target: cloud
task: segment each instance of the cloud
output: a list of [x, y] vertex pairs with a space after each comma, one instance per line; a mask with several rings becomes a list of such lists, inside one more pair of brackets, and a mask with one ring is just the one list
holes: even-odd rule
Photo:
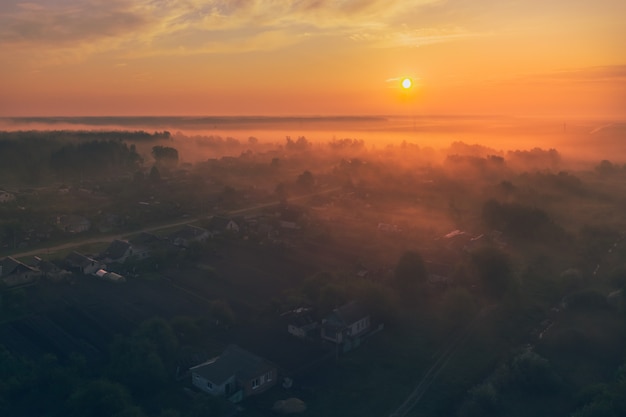
[[612, 65], [610, 66], [597, 66], [568, 69], [536, 74], [524, 74], [511, 79], [499, 81], [502, 84], [522, 84], [533, 83], [542, 84], [546, 83], [550, 84], [559, 83], [597, 83], [602, 82], [619, 83], [626, 82], [626, 65]]
[[16, 3], [13, 9], [0, 12], [0, 43], [24, 45], [32, 44], [45, 45], [65, 45], [69, 43], [92, 41], [96, 39], [119, 36], [142, 28], [147, 22], [146, 18], [132, 9], [129, 5], [121, 1], [92, 0], [88, 1], [70, 3], [60, 6], [31, 3]]
[[415, 29], [400, 24], [410, 14], [418, 13], [423, 6], [444, 1], [440, 0], [51, 0], [36, 2], [21, 2], [17, 0], [3, 0], [0, 10], [0, 51], [47, 50], [51, 55], [59, 52], [68, 59], [80, 59], [87, 55], [111, 50], [125, 59], [135, 56], [174, 55], [219, 52], [241, 52], [279, 48], [316, 37], [335, 36], [381, 47], [418, 46], [464, 38], [471, 35], [461, 29]]
[[356, 33], [350, 36], [350, 39], [357, 42], [367, 42], [371, 44], [375, 47], [387, 48], [392, 47], [417, 47], [478, 37], [487, 35], [488, 34], [474, 33], [459, 27], [427, 28], [412, 29], [406, 26], [401, 30], [394, 31], [382, 30], [371, 32]]

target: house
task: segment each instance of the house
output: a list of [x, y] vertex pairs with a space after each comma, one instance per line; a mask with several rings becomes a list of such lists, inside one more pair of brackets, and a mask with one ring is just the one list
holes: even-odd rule
[[303, 210], [296, 206], [292, 206], [282, 205], [279, 210], [277, 214], [279, 224], [282, 229], [293, 230], [297, 230], [301, 229], [301, 225], [302, 221], [306, 217]]
[[78, 252], [74, 251], [67, 255], [64, 261], [68, 268], [73, 271], [79, 273], [86, 275], [90, 275], [94, 273], [103, 267], [102, 263], [96, 260], [86, 256]]
[[0, 278], [5, 285], [9, 287], [30, 283], [35, 281], [42, 273], [37, 269], [27, 265], [19, 261], [12, 257], [6, 257], [0, 261]]
[[44, 260], [38, 257], [35, 257], [36, 264], [37, 268], [41, 271], [41, 276], [54, 282], [59, 282], [64, 280], [68, 278], [71, 274], [71, 272], [61, 268], [56, 264], [50, 261]]
[[341, 307], [335, 309], [322, 321], [321, 332], [321, 338], [335, 343], [338, 345], [344, 345], [344, 352], [352, 349], [360, 345], [361, 337], [368, 332], [371, 326], [370, 314], [358, 303], [353, 301]]
[[209, 221], [208, 230], [214, 234], [218, 234], [230, 232], [237, 233], [241, 230], [239, 224], [232, 219], [224, 217], [218, 216], [213, 216]]
[[16, 197], [15, 196], [15, 195], [6, 191], [2, 190], [0, 190], [0, 203], [4, 203], [14, 201]]
[[150, 256], [154, 250], [158, 249], [162, 245], [164, 240], [155, 235], [147, 232], [143, 232], [129, 240], [133, 250], [133, 255], [138, 259], [144, 259]]
[[208, 230], [194, 226], [190, 225], [185, 225], [184, 228], [168, 236], [171, 242], [176, 246], [187, 248], [194, 242], [204, 242], [210, 238], [211, 234]]
[[87, 219], [81, 216], [75, 215], [62, 215], [57, 217], [56, 223], [59, 228], [65, 232], [70, 233], [79, 233], [87, 231], [91, 228], [91, 222]]
[[115, 239], [100, 256], [103, 261], [107, 263], [111, 262], [122, 263], [127, 259], [134, 254], [133, 248], [129, 242], [127, 241]]
[[264, 392], [276, 384], [277, 380], [277, 370], [275, 366], [267, 361], [235, 345], [229, 345], [221, 355], [191, 368], [192, 384], [203, 391], [215, 396], [224, 396], [232, 402], [239, 402], [245, 398]]
[[280, 315], [284, 317], [287, 323], [287, 329], [288, 333], [301, 338], [305, 338], [310, 337], [315, 330], [319, 328], [319, 323], [314, 319], [311, 313], [311, 309], [305, 308], [299, 308]]

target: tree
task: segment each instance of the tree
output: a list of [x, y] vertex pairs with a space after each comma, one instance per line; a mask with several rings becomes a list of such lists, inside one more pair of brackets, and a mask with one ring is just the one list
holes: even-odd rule
[[460, 287], [448, 289], [445, 294], [443, 300], [443, 318], [452, 326], [456, 326], [466, 324], [473, 317], [477, 310], [477, 305], [471, 293], [467, 289]]
[[539, 394], [543, 393], [547, 394], [557, 389], [560, 384], [560, 380], [551, 367], [548, 360], [532, 351], [525, 351], [514, 358], [510, 366], [512, 379], [522, 390], [533, 393]]
[[99, 379], [88, 383], [82, 386], [74, 393], [70, 397], [68, 401], [68, 407], [69, 415], [79, 417], [87, 416], [96, 417], [110, 417], [127, 409], [131, 404], [131, 397], [123, 386], [105, 379]]
[[235, 315], [228, 302], [221, 300], [216, 300], [211, 302], [210, 307], [211, 313], [218, 323], [225, 326], [229, 326], [235, 323]]
[[313, 188], [315, 181], [313, 174], [309, 171], [307, 170], [298, 176], [296, 183], [300, 188], [304, 190], [309, 191]]
[[169, 323], [162, 319], [156, 318], [142, 323], [137, 331], [135, 332], [135, 336], [149, 341], [154, 344], [161, 359], [165, 362], [171, 362], [176, 354], [178, 347], [178, 341]]
[[305, 136], [301, 136], [295, 141], [293, 141], [290, 136], [286, 136], [286, 148], [287, 150], [298, 151], [303, 151], [309, 148], [311, 144], [308, 141]]
[[511, 263], [507, 255], [498, 249], [491, 247], [484, 247], [477, 250], [472, 253], [472, 261], [482, 282], [484, 292], [489, 296], [496, 298], [502, 296], [510, 287], [512, 278], [511, 273], [512, 268]]
[[152, 147], [152, 154], [155, 160], [157, 165], [168, 168], [174, 168], [178, 165], [179, 159], [179, 155], [177, 149], [171, 147], [157, 146]]
[[459, 414], [462, 417], [483, 417], [493, 415], [495, 415], [499, 407], [499, 403], [498, 392], [491, 383], [487, 382], [470, 389], [468, 398], [464, 402], [460, 409]]
[[155, 164], [151, 169], [149, 175], [150, 182], [157, 183], [161, 181], [161, 175], [159, 170]]
[[412, 300], [417, 296], [423, 296], [426, 289], [428, 275], [426, 269], [424, 262], [420, 254], [414, 251], [406, 251], [400, 258], [396, 266], [394, 273], [394, 282], [396, 288], [402, 296]]
[[127, 386], [135, 393], [144, 394], [159, 388], [165, 382], [167, 374], [165, 367], [155, 345], [148, 340], [137, 337], [123, 338], [118, 336], [111, 346], [110, 363], [109, 370], [111, 377]]
[[595, 169], [597, 173], [603, 176], [606, 176], [611, 175], [618, 171], [618, 167], [608, 160], [602, 160], [599, 165], [596, 166]]

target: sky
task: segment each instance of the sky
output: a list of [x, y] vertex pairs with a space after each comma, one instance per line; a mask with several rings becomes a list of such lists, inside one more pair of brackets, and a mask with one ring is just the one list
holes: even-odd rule
[[[626, 117], [626, 0], [38, 0], [33, 1], [1, 0], [0, 9], [0, 117], [33, 116], [168, 115], [351, 115], [482, 114], [524, 116], [565, 116]], [[407, 91], [400, 86], [404, 76], [413, 79], [413, 87]]]

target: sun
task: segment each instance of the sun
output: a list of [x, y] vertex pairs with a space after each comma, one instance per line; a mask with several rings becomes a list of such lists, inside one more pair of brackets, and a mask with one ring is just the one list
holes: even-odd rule
[[411, 79], [409, 78], [403, 78], [401, 82], [401, 84], [402, 88], [407, 89], [407, 90], [411, 88], [413, 83]]

